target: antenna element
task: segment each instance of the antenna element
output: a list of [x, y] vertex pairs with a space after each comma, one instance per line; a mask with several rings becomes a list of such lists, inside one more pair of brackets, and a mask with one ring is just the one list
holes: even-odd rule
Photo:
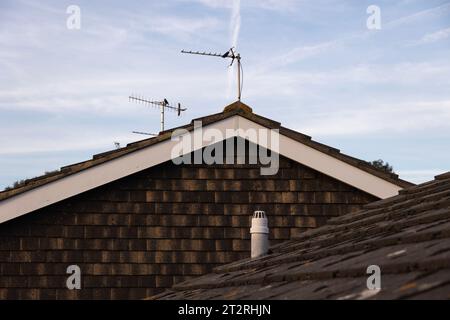
[[132, 133], [143, 135], [153, 136], [154, 137], [159, 135], [157, 134], [150, 133], [137, 131], [132, 131]]
[[241, 71], [242, 67], [241, 62], [241, 57], [239, 53], [235, 52], [234, 46], [227, 51], [227, 52], [223, 54], [214, 53], [208, 52], [210, 53], [195, 51], [190, 51], [182, 50], [181, 53], [197, 55], [209, 56], [225, 58], [229, 58], [232, 59], [230, 65], [228, 66], [232, 66], [235, 60], [237, 61], [237, 87], [238, 85], [237, 97], [240, 102], [241, 98], [241, 93], [242, 89], [241, 82]]
[[[143, 103], [148, 105], [157, 106], [160, 108], [161, 118], [160, 125], [161, 123], [161, 132], [164, 131], [164, 124], [165, 118], [164, 120], [165, 109], [176, 111], [178, 116], [180, 116], [182, 112], [187, 110], [187, 108], [181, 108], [181, 104], [179, 102], [175, 108], [175, 106], [171, 106], [167, 99], [164, 98], [162, 101], [154, 101], [131, 95], [130, 97], [129, 95], [129, 100], [138, 103]], [[133, 131], [133, 133], [152, 135], [155, 135], [142, 132], [137, 132]]]

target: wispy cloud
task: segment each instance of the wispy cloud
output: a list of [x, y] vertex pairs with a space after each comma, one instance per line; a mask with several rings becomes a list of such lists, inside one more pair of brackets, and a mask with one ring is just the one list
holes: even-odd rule
[[253, 68], [253, 72], [255, 75], [269, 72], [301, 61], [310, 58], [323, 54], [334, 48], [340, 44], [340, 41], [336, 40], [332, 40], [312, 45], [306, 45], [293, 48], [282, 54], [274, 56], [266, 60]]
[[[320, 95], [333, 89], [355, 86], [370, 88], [375, 91], [378, 86], [388, 86], [393, 87], [400, 86], [413, 88], [418, 86], [423, 88], [427, 83], [434, 83], [435, 86], [442, 87], [450, 86], [450, 63], [447, 61], [436, 61], [432, 62], [423, 62], [413, 63], [409, 62], [388, 64], [362, 64], [347, 66], [330, 68], [326, 70], [320, 71], [277, 70], [272, 70], [269, 72], [251, 72], [247, 74], [248, 83], [246, 90], [246, 95], [250, 97], [266, 97], [270, 96], [289, 97], [299, 98], [306, 94], [316, 93]], [[361, 107], [361, 102], [357, 104]]]
[[308, 134], [326, 136], [384, 133], [403, 132], [410, 132], [426, 130], [432, 128], [448, 128], [450, 121], [450, 100], [443, 101], [429, 101], [405, 103], [371, 105], [361, 109], [349, 108], [351, 109], [340, 108], [339, 111], [311, 114], [308, 123], [299, 130]]
[[432, 43], [440, 41], [446, 39], [450, 37], [450, 27], [448, 28], [442, 29], [435, 32], [430, 33], [426, 34], [419, 40], [412, 43], [414, 45], [419, 45]]
[[131, 24], [133, 29], [138, 32], [148, 32], [157, 33], [183, 40], [187, 40], [194, 36], [207, 30], [210, 32], [220, 25], [220, 20], [214, 17], [203, 16], [199, 17], [180, 17], [169, 15], [153, 17], [150, 19], [145, 15], [132, 14], [134, 15], [130, 15], [133, 20]]
[[[324, 54], [329, 54], [336, 49], [345, 47], [349, 47], [356, 42], [358, 43], [364, 40], [368, 40], [377, 33], [363, 28], [359, 30], [336, 38], [332, 40], [299, 46], [292, 48], [283, 53], [266, 60], [255, 67], [256, 73], [260, 73], [286, 66], [311, 58]], [[434, 18], [446, 15], [450, 13], [450, 3], [446, 3], [435, 7], [413, 13], [409, 15], [397, 18], [382, 25], [382, 30], [390, 30], [401, 26], [410, 24], [421, 20]], [[444, 29], [437, 32], [423, 36], [422, 42], [432, 42], [444, 39], [449, 36], [449, 29]]]
[[[298, 7], [303, 1], [295, 0], [245, 0], [242, 4], [248, 8], [268, 10], [273, 11], [290, 11]], [[234, 6], [233, 1], [227, 0], [181, 0], [183, 1], [196, 2], [212, 8], [230, 8], [230, 9]]]
[[416, 12], [412, 14], [395, 19], [383, 25], [383, 29], [388, 29], [397, 27], [410, 24], [421, 20], [428, 19], [434, 19], [441, 16], [446, 15], [450, 13], [450, 3], [444, 3], [444, 4], [434, 7]]
[[191, 88], [186, 86], [187, 81], [195, 82], [197, 86], [203, 88], [202, 92], [197, 94], [197, 98], [210, 100], [218, 96], [215, 92], [220, 92], [221, 80], [209, 73], [200, 72], [195, 75], [181, 73], [168, 75], [158, 71], [152, 72], [152, 76], [145, 76], [137, 72], [130, 72], [126, 73], [118, 71], [88, 79], [84, 79], [78, 75], [76, 79], [71, 79], [71, 74], [55, 76], [55, 80], [42, 83], [37, 83], [31, 86], [18, 87], [0, 90], [0, 110], [27, 110], [58, 114], [69, 112], [86, 112], [100, 114], [113, 114], [120, 116], [138, 108], [133, 105], [127, 105], [127, 98], [131, 91], [140, 92], [148, 92], [151, 87], [151, 93], [157, 94], [162, 92], [169, 98], [176, 93], [183, 96], [189, 96]]

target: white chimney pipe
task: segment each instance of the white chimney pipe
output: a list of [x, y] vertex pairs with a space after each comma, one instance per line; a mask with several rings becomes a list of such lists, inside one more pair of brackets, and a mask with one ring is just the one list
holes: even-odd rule
[[255, 211], [252, 218], [252, 222], [250, 231], [251, 235], [251, 258], [259, 257], [267, 254], [269, 245], [268, 236], [269, 236], [268, 221], [266, 215], [264, 211]]

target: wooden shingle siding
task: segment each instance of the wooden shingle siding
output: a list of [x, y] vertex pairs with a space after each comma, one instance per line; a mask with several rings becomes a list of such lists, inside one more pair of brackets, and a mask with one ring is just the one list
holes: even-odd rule
[[[259, 165], [175, 165], [170, 161], [7, 222], [0, 225], [0, 299], [135, 299], [147, 297], [157, 293], [177, 282], [210, 272], [214, 267], [248, 257], [250, 246], [250, 219], [254, 210], [265, 210], [269, 220], [271, 245], [299, 235], [305, 230], [323, 225], [329, 218], [357, 210], [362, 205], [378, 199], [372, 196], [292, 161], [281, 157], [279, 172], [273, 176], [261, 176]], [[70, 290], [66, 288], [66, 268], [73, 264], [79, 265], [82, 273], [82, 290]]]

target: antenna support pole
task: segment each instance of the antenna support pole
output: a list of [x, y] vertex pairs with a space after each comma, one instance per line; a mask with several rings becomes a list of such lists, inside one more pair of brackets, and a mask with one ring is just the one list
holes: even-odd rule
[[165, 102], [164, 104], [160, 106], [161, 120], [161, 125], [160, 123], [161, 130], [159, 131], [163, 132], [164, 130], [164, 116]]
[[237, 60], [237, 75], [238, 95], [238, 101], [242, 100], [241, 99], [241, 67], [240, 54], [237, 54], [236, 58]]

